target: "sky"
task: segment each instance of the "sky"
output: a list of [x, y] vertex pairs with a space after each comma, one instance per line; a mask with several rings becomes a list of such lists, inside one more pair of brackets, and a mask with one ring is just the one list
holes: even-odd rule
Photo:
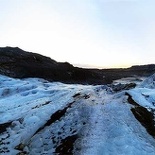
[[41, 54], [50, 57], [55, 60], [61, 62], [68, 62], [76, 66], [94, 68], [108, 68], [129, 67], [133, 65], [150, 64], [155, 63], [154, 59], [155, 57], [155, 8], [155, 0], [0, 0], [0, 47], [10, 46], [14, 47], [18, 47], [24, 50]]

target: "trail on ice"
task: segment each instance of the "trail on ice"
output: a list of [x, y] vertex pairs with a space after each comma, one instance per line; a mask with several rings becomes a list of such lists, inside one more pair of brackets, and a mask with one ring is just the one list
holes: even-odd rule
[[[155, 149], [155, 142], [153, 138], [148, 134], [146, 132], [139, 122], [138, 123], [130, 110], [130, 104], [129, 106], [127, 102], [126, 104], [126, 99], [125, 97], [119, 98], [116, 97], [120, 95], [111, 95], [105, 94], [109, 96], [108, 98], [106, 95], [106, 101], [104, 97], [96, 102], [96, 104], [91, 106], [91, 114], [88, 121], [88, 125], [82, 133], [82, 137], [81, 141], [79, 140], [82, 144], [81, 143], [82, 148], [80, 152], [76, 151], [75, 155], [76, 154], [87, 155], [111, 155], [115, 154], [120, 155], [134, 155], [141, 154], [145, 155], [147, 154], [154, 155]], [[79, 145], [77, 140], [76, 146], [77, 145]]]

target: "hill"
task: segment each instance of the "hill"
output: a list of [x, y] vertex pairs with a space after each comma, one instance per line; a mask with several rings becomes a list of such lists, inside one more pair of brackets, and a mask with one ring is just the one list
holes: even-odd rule
[[61, 63], [51, 59], [51, 58], [43, 56], [42, 55], [30, 52], [27, 52], [17, 47], [13, 48], [14, 47], [3, 47], [5, 48], [0, 48], [0, 74], [16, 78], [21, 78], [36, 77], [43, 78], [50, 81], [57, 81], [65, 83], [89, 84], [109, 84], [113, 82], [113, 80], [114, 80], [126, 77], [139, 76], [147, 76], [152, 75], [155, 71], [155, 65], [153, 64], [151, 65], [133, 66], [129, 68], [125, 69], [86, 69], [75, 67], [67, 62]]

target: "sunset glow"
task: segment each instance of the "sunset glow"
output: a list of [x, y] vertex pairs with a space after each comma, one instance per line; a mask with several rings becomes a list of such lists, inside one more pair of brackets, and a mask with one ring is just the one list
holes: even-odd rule
[[154, 53], [155, 47], [154, 41], [155, 35], [155, 1], [153, 0], [108, 0], [21, 0], [1, 0], [0, 8], [1, 12], [0, 17], [0, 47], [10, 46], [22, 48], [24, 50], [39, 53], [61, 62], [67, 61], [75, 66], [88, 67], [108, 68], [111, 67], [126, 67], [137, 64], [147, 64], [154, 63], [155, 51]]

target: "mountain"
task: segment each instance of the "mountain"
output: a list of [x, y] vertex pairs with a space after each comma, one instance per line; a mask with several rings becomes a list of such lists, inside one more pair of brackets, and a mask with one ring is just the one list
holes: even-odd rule
[[155, 71], [155, 65], [154, 65], [132, 66], [132, 67], [125, 69], [86, 69], [75, 67], [67, 62], [63, 63], [56, 62], [56, 61], [44, 56], [35, 53], [23, 51], [23, 50], [17, 47], [13, 48], [14, 47], [3, 47], [5, 48], [0, 48], [0, 74], [16, 78], [23, 78], [34, 77], [43, 78], [50, 81], [54, 81], [66, 83], [88, 84], [94, 84], [92, 85], [101, 84], [109, 84], [113, 82], [113, 80], [114, 80], [126, 77], [141, 76], [147, 76], [152, 75]]
[[16, 79], [0, 75], [0, 146], [0, 154], [3, 155], [77, 155], [108, 155], [112, 154], [119, 155], [139, 155], [154, 155], [155, 151], [155, 131], [154, 122], [155, 100], [154, 96], [155, 92], [154, 86], [154, 75], [144, 80], [144, 82], [138, 84], [134, 89], [115, 91], [112, 88], [106, 85], [99, 85], [95, 86], [91, 85], [65, 84], [58, 82], [50, 82], [43, 79], [37, 78]]
[[101, 78], [100, 74], [90, 70], [77, 68], [66, 62], [67, 63], [59, 63], [47, 57], [38, 54], [27, 52], [24, 51], [18, 48], [7, 47], [5, 48], [0, 48], [0, 73], [8, 76], [17, 78], [36, 77], [43, 78], [50, 81], [59, 81], [67, 83], [102, 83], [103, 79], [104, 78]]

